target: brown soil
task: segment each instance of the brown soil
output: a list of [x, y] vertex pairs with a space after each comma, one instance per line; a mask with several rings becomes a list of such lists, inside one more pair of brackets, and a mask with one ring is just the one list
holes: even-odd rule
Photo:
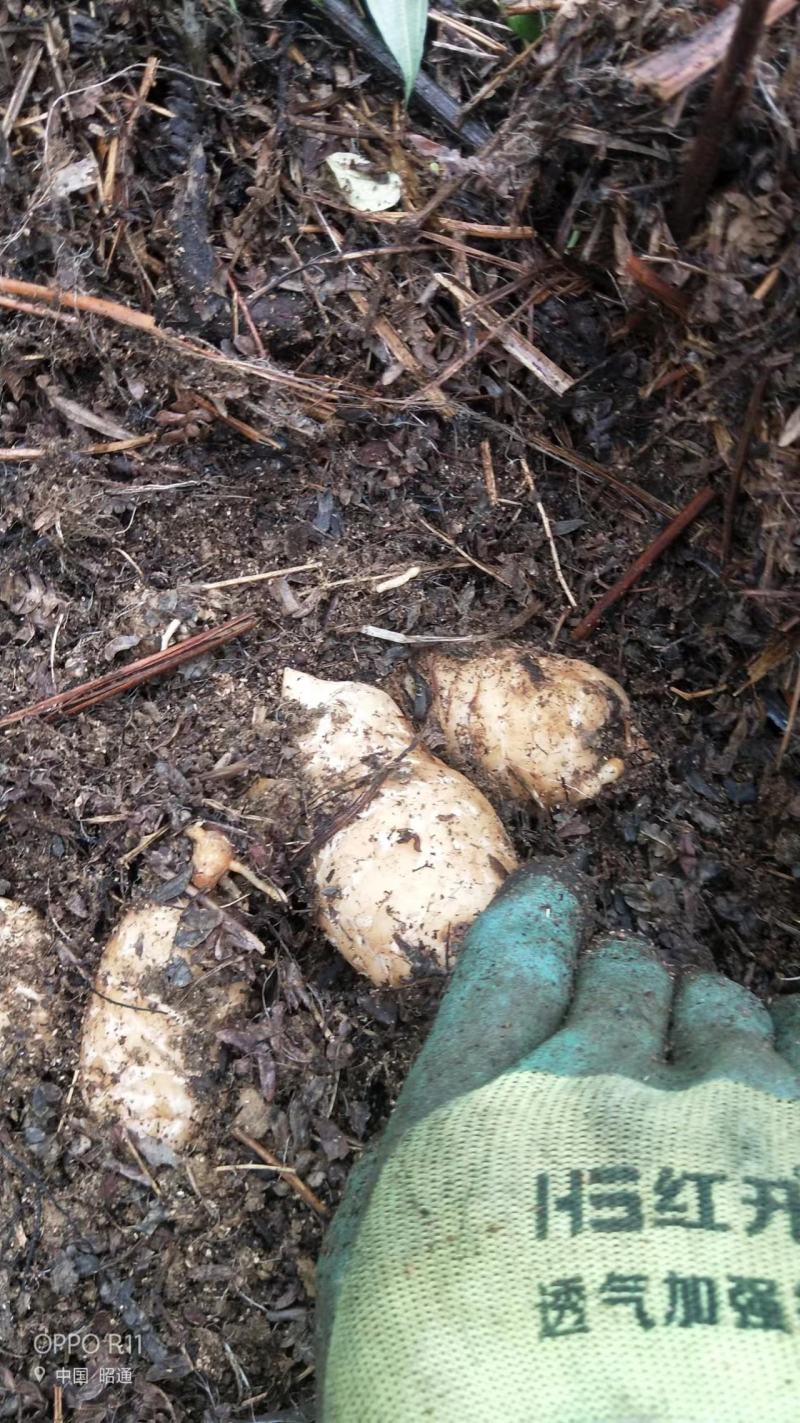
[[[580, 645], [580, 653], [624, 682], [655, 758], [599, 803], [546, 816], [499, 805], [520, 856], [585, 852], [604, 925], [645, 929], [679, 962], [705, 955], [763, 996], [789, 990], [799, 971], [800, 796], [796, 734], [800, 364], [796, 355], [798, 56], [792, 15], [770, 29], [708, 203], [685, 247], [672, 246], [664, 216], [710, 88], [704, 80], [669, 105], [631, 85], [624, 66], [698, 28], [717, 7], [567, 6], [530, 57], [470, 113], [495, 135], [479, 154], [415, 106], [404, 116], [393, 84], [311, 4], [97, 5], [55, 11], [5, 0], [6, 106], [29, 54], [42, 51], [1, 157], [7, 277], [84, 292], [151, 313], [171, 342], [89, 312], [3, 310], [0, 551], [1, 712], [11, 712], [246, 611], [257, 627], [222, 650], [69, 719], [24, 721], [4, 732], [0, 753], [1, 893], [34, 906], [46, 921], [56, 1030], [50, 1061], [4, 1057], [0, 1203], [0, 1418], [53, 1418], [57, 1367], [83, 1364], [86, 1345], [36, 1358], [40, 1333], [130, 1334], [131, 1358], [88, 1357], [89, 1379], [63, 1387], [65, 1418], [252, 1420], [311, 1405], [314, 1266], [323, 1221], [275, 1172], [220, 1170], [255, 1161], [236, 1128], [291, 1165], [330, 1210], [356, 1156], [385, 1120], [434, 1011], [439, 984], [380, 994], [335, 956], [311, 924], [299, 865], [298, 794], [277, 696], [283, 666], [374, 682], [408, 668], [415, 648], [363, 633], [365, 624], [414, 636], [513, 635], [522, 645], [576, 652], [569, 630], [669, 521], [653, 499], [677, 512], [710, 480], [721, 496]], [[87, 1117], [74, 1077], [81, 1020], [102, 944], [128, 904], [180, 894], [190, 847], [181, 829], [199, 817], [226, 828], [243, 860], [288, 891], [288, 911], [250, 892], [234, 911], [265, 948], [259, 956], [195, 916], [195, 953], [237, 962], [250, 1005], [205, 1084], [210, 1116], [196, 1153], [177, 1164], [135, 1156], [124, 1133]], [[489, 5], [444, 6], [497, 47], [493, 51], [436, 21], [427, 68], [461, 105], [519, 51]], [[326, 179], [325, 156], [349, 148], [403, 175], [409, 217], [400, 224], [351, 213]], [[480, 325], [489, 308], [576, 379], [564, 396], [549, 390]], [[723, 510], [756, 389], [726, 567]], [[527, 460], [577, 611], [568, 607], [523, 459]], [[284, 579], [209, 590], [207, 583], [309, 563]], [[474, 291], [477, 315], [463, 314], [437, 274]], [[123, 435], [155, 441], [102, 455], [80, 452]], [[72, 165], [95, 158], [100, 178], [70, 191]], [[669, 286], [660, 295], [636, 281], [631, 253]], [[422, 570], [402, 587], [377, 592], [376, 580], [414, 567]], [[150, 55], [160, 64], [142, 105], [135, 99]], [[99, 1366], [132, 1371], [101, 1387]], [[488, 238], [461, 222], [512, 229]], [[10, 458], [8, 447], [39, 448], [38, 458]]]

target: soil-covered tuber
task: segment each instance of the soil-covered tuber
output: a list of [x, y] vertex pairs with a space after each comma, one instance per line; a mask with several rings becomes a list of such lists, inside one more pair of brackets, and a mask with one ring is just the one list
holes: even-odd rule
[[513, 799], [530, 800], [546, 807], [589, 801], [625, 774], [632, 752], [643, 753], [644, 745], [631, 726], [629, 701], [623, 689], [608, 675], [583, 661], [506, 645], [488, 653], [459, 657], [432, 652], [422, 655], [418, 664], [431, 689], [430, 716], [444, 736], [448, 756], [464, 769], [478, 773], [488, 788]]
[[182, 914], [181, 908], [152, 905], [128, 911], [104, 949], [85, 1017], [81, 1047], [81, 1082], [85, 1102], [96, 1118], [120, 1121], [135, 1133], [157, 1138], [176, 1149], [189, 1144], [203, 1116], [207, 1085], [202, 1082], [217, 1054], [216, 1031], [227, 1023], [243, 999], [242, 985], [222, 982], [193, 963], [174, 944]]
[[58, 978], [58, 960], [50, 951], [50, 937], [41, 916], [27, 904], [0, 897], [0, 1069], [4, 1075], [13, 1068], [18, 1075], [22, 1062], [40, 1071], [56, 1057], [52, 1007]]
[[299, 772], [313, 809], [310, 871], [317, 921], [335, 948], [376, 984], [391, 985], [452, 967], [465, 928], [488, 902], [517, 862], [500, 821], [484, 796], [465, 778], [418, 745], [412, 727], [385, 691], [357, 682], [327, 682], [287, 668], [282, 691], [292, 720]]

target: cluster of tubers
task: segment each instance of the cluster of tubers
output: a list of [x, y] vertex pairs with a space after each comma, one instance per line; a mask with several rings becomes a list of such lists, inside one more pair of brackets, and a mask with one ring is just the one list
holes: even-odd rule
[[[633, 753], [646, 749], [632, 726], [628, 698], [611, 678], [580, 661], [504, 647], [489, 654], [456, 657], [429, 651], [417, 665], [429, 688], [428, 726], [451, 765], [433, 755], [387, 691], [353, 681], [327, 681], [287, 668], [282, 687], [297, 771], [313, 828], [306, 858], [316, 921], [336, 949], [375, 984], [393, 986], [452, 967], [465, 930], [516, 866], [514, 850], [486, 794], [552, 807], [586, 802], [624, 775]], [[139, 1138], [154, 1138], [173, 1151], [189, 1146], [202, 1122], [219, 1033], [244, 1008], [245, 990], [235, 979], [206, 971], [180, 948], [181, 907], [152, 904], [129, 910], [104, 948], [84, 1020], [80, 1051], [80, 1084], [85, 1104], [99, 1121], [119, 1122]], [[47, 936], [41, 918], [26, 906], [0, 899], [0, 1037], [4, 1051], [39, 1064], [55, 1051], [50, 1009], [57, 975], [47, 971]], [[186, 830], [192, 845], [191, 881], [183, 901], [212, 893], [231, 874], [244, 877], [273, 901], [286, 903], [283, 892], [238, 860], [225, 834], [200, 824]]]
[[[292, 723], [299, 773], [312, 805], [317, 830], [311, 843], [310, 878], [317, 922], [333, 945], [376, 984], [395, 986], [411, 978], [451, 968], [466, 927], [491, 898], [517, 861], [496, 813], [482, 791], [420, 744], [412, 725], [385, 691], [361, 683], [325, 681], [287, 668], [282, 693]], [[505, 647], [465, 658], [430, 652], [418, 664], [430, 690], [429, 725], [443, 742], [447, 757], [496, 795], [549, 808], [588, 801], [622, 777], [634, 752], [642, 753], [645, 745], [632, 727], [629, 702], [622, 688], [606, 674], [578, 660]]]
[[316, 818], [328, 824], [314, 851], [311, 871], [318, 924], [340, 952], [375, 983], [394, 986], [410, 976], [451, 967], [464, 929], [492, 897], [517, 862], [499, 819], [483, 794], [464, 777], [417, 744], [413, 727], [384, 690], [354, 682], [328, 682], [287, 668], [283, 682], [283, 696], [294, 719], [300, 774], [316, 806]]

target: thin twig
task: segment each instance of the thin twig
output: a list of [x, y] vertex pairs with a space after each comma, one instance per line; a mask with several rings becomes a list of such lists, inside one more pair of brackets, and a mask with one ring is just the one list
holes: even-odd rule
[[154, 83], [159, 63], [158, 56], [149, 56], [145, 63], [136, 96], [133, 102], [123, 129], [125, 139], [130, 140], [142, 108], [148, 97]]
[[320, 567], [319, 561], [312, 561], [303, 564], [259, 573], [244, 575], [227, 579], [191, 585], [203, 591], [211, 591], [261, 582], [271, 581]]
[[733, 116], [743, 96], [752, 63], [764, 26], [769, 0], [741, 0], [740, 8], [723, 63], [718, 71], [708, 103], [700, 121], [669, 218], [669, 225], [677, 241], [682, 243], [691, 233], [696, 220], [704, 208], [707, 197], [718, 170], [724, 142]]
[[199, 408], [204, 410], [225, 425], [252, 442], [261, 445], [266, 445], [277, 450], [282, 450], [284, 446], [265, 432], [260, 430], [241, 420], [228, 414], [213, 401], [195, 391], [189, 391]]
[[478, 304], [475, 294], [442, 273], [434, 273], [434, 280], [454, 297], [464, 313], [495, 333], [497, 342], [515, 359], [558, 395], [563, 395], [574, 384], [574, 380], [554, 362], [518, 332], [506, 326], [501, 316], [488, 303]]
[[779, 768], [792, 739], [800, 705], [800, 661], [798, 665], [793, 693], [787, 717], [787, 724], [781, 742], [775, 765]]
[[177, 335], [157, 326], [153, 316], [130, 307], [105, 299], [0, 277], [0, 293], [7, 292], [39, 301], [89, 312], [126, 326], [132, 326], [147, 332], [150, 336], [189, 359], [198, 359], [290, 389], [293, 393], [320, 402], [345, 393], [342, 387], [324, 377], [305, 379], [258, 360], [246, 360], [226, 355], [200, 340]]
[[73, 326], [77, 325], [77, 318], [67, 313], [47, 308], [21, 299], [17, 299], [7, 296], [0, 296], [0, 307], [15, 310], [41, 318], [48, 318], [61, 324]]
[[135, 1141], [130, 1131], [126, 1129], [124, 1133], [127, 1146], [133, 1158], [143, 1175], [149, 1182], [156, 1195], [160, 1196], [163, 1194], [161, 1188], [138, 1149]]
[[525, 480], [532, 495], [549, 545], [556, 575], [569, 604], [573, 608], [577, 607], [576, 600], [564, 577], [549, 519], [526, 461], [523, 456], [520, 462], [522, 467]]
[[378, 573], [363, 574], [326, 582], [321, 585], [324, 592], [336, 589], [367, 584], [373, 584], [373, 592], [380, 593], [401, 585], [414, 577], [427, 573], [436, 573], [469, 566], [469, 561], [460, 559], [437, 564], [414, 565], [397, 574], [388, 569]]
[[758, 417], [766, 383], [769, 377], [769, 372], [765, 372], [757, 381], [751, 393], [742, 427], [738, 439], [725, 501], [721, 553], [722, 576], [726, 576], [732, 545], [735, 509], [750, 442]]
[[480, 442], [480, 454], [484, 480], [490, 505], [493, 507], [497, 505], [498, 499], [497, 486], [493, 463], [490, 441], [485, 439]]
[[[420, 390], [407, 398], [405, 403], [412, 407], [428, 399], [433, 400], [435, 393], [448, 381], [476, 359], [486, 347], [496, 340], [498, 335], [497, 328], [492, 328], [474, 339], [466, 338], [463, 350], [450, 360], [431, 382]], [[524, 301], [507, 318], [503, 318], [503, 325], [508, 326], [525, 313], [533, 303], [534, 295], [529, 293]]]
[[579, 623], [572, 629], [571, 636], [574, 641], [583, 639], [593, 630], [608, 610], [612, 608], [651, 566], [699, 516], [718, 494], [715, 488], [707, 486], [698, 492], [653, 542], [639, 555], [625, 573], [595, 604]]
[[527, 624], [542, 609], [542, 600], [534, 596], [508, 624], [493, 627], [491, 631], [471, 634], [451, 634], [446, 632], [425, 634], [407, 634], [369, 624], [362, 625], [358, 630], [362, 635], [401, 645], [418, 646], [427, 646], [442, 643], [467, 644], [500, 640], [511, 636]]
[[233, 1137], [260, 1158], [264, 1164], [278, 1173], [304, 1202], [322, 1218], [328, 1218], [329, 1208], [300, 1177], [294, 1169], [286, 1166], [257, 1140], [235, 1127], [232, 1132]]
[[34, 41], [30, 46], [20, 69], [15, 87], [6, 107], [0, 127], [0, 132], [5, 139], [9, 137], [20, 112], [44, 52], [44, 46]]
[[452, 231], [458, 234], [465, 233], [486, 240], [514, 240], [529, 239], [536, 236], [536, 229], [527, 225], [509, 225], [487, 224], [452, 218], [440, 215], [437, 219], [440, 226], [446, 231]]
[[248, 328], [255, 347], [256, 353], [261, 359], [266, 359], [266, 353], [261, 336], [256, 326], [248, 305], [241, 295], [232, 274], [229, 269], [226, 274], [226, 280], [231, 290], [235, 307], [240, 311]]
[[55, 693], [57, 685], [55, 667], [55, 656], [57, 643], [59, 632], [66, 618], [67, 614], [62, 612], [59, 616], [56, 622], [51, 640], [50, 653], [50, 661], [51, 683]]
[[129, 690], [154, 677], [174, 670], [185, 663], [207, 653], [252, 630], [257, 621], [255, 616], [244, 614], [226, 623], [193, 636], [160, 652], [155, 653], [119, 668], [101, 677], [23, 708], [0, 718], [0, 729], [37, 716], [48, 718], [59, 715], [74, 715]]
[[[372, 331], [385, 345], [389, 353], [403, 368], [410, 375], [422, 385], [427, 380], [427, 374], [408, 345], [385, 317], [375, 316], [372, 325]], [[369, 319], [370, 303], [363, 292], [351, 289], [348, 294], [353, 304], [366, 323]], [[430, 388], [431, 403], [437, 405], [444, 416], [451, 417], [454, 413], [450, 403], [438, 387]]]
[[417, 521], [431, 534], [458, 553], [460, 557], [486, 575], [492, 578], [509, 588], [513, 586], [507, 575], [475, 558], [460, 546], [448, 535], [417, 513]]
[[603, 466], [592, 461], [572, 450], [559, 445], [540, 435], [525, 432], [525, 443], [569, 467], [578, 471], [597, 481], [608, 485], [621, 495], [644, 508], [667, 517], [673, 517], [676, 512], [674, 508], [637, 486], [624, 481]]
[[[156, 441], [160, 437], [156, 432], [144, 435], [132, 436], [124, 440], [116, 440], [83, 447], [76, 450], [71, 448], [64, 442], [45, 447], [10, 447], [0, 448], [0, 461], [26, 461], [37, 460], [57, 453], [81, 456], [93, 456], [111, 454], [138, 448]], [[126, 493], [132, 493], [132, 489], [126, 488]]]
[[493, 74], [461, 108], [460, 113], [464, 116], [491, 96], [509, 77], [527, 64], [531, 59], [536, 57], [536, 52], [538, 45], [538, 40], [525, 45], [521, 51], [513, 56], [507, 64]]
[[102, 298], [0, 276], [0, 292], [97, 314], [118, 323], [152, 331], [156, 327], [155, 317], [125, 305]]

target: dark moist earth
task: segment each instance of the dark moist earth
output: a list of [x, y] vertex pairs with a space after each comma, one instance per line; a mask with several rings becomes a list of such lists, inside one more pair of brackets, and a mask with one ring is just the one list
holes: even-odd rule
[[[469, 115], [493, 135], [480, 154], [416, 105], [404, 116], [394, 83], [311, 4], [66, 5], [1, 4], [7, 141], [0, 146], [5, 276], [103, 297], [153, 315], [169, 341], [91, 313], [2, 311], [1, 710], [9, 713], [245, 612], [257, 626], [224, 649], [74, 717], [14, 725], [0, 744], [4, 893], [41, 911], [49, 943], [40, 968], [54, 995], [54, 1031], [45, 1067], [7, 1047], [3, 1059], [0, 1418], [251, 1420], [310, 1405], [315, 1264], [323, 1222], [286, 1181], [258, 1169], [239, 1129], [291, 1166], [330, 1211], [357, 1156], [386, 1119], [436, 1006], [438, 983], [392, 993], [373, 991], [314, 932], [296, 857], [305, 840], [294, 765], [282, 739], [278, 687], [283, 666], [372, 682], [409, 669], [414, 647], [364, 634], [364, 624], [403, 633], [516, 638], [525, 649], [575, 650], [569, 628], [657, 535], [669, 516], [711, 481], [721, 496], [579, 648], [625, 684], [654, 754], [649, 766], [601, 802], [547, 816], [498, 805], [520, 855], [584, 855], [596, 888], [600, 923], [650, 932], [677, 963], [705, 956], [765, 997], [791, 990], [800, 972], [796, 887], [800, 849], [796, 735], [798, 510], [797, 205], [798, 58], [796, 16], [771, 28], [709, 202], [680, 252], [665, 225], [679, 170], [710, 90], [705, 80], [670, 104], [630, 84], [624, 66], [699, 28], [716, 6], [568, 5], [524, 64], [499, 77], [519, 47], [488, 5], [439, 6], [470, 29], [432, 23], [427, 69], [460, 105], [497, 80]], [[262, 955], [194, 909], [187, 940], [201, 964], [234, 963], [250, 1005], [199, 1082], [209, 1113], [195, 1153], [175, 1165], [86, 1114], [75, 1072], [80, 1026], [102, 944], [126, 907], [183, 888], [189, 848], [182, 827], [202, 818], [226, 828], [244, 862], [287, 889], [288, 911], [229, 881], [220, 899], [263, 944]], [[407, 220], [362, 218], [332, 188], [323, 159], [338, 148], [402, 174]], [[511, 324], [577, 381], [558, 397], [488, 335], [478, 316]], [[751, 429], [726, 570], [722, 511], [748, 421]], [[311, 567], [271, 583], [206, 586], [300, 563]], [[565, 601], [536, 500], [542, 502], [577, 613]], [[439, 276], [472, 289], [477, 314], [463, 316]], [[154, 439], [113, 453], [83, 453], [133, 435]], [[82, 1337], [69, 1355], [46, 1340], [72, 1331]], [[414, 567], [417, 576], [384, 592], [375, 583]], [[88, 1367], [58, 1394], [55, 1369]]]

